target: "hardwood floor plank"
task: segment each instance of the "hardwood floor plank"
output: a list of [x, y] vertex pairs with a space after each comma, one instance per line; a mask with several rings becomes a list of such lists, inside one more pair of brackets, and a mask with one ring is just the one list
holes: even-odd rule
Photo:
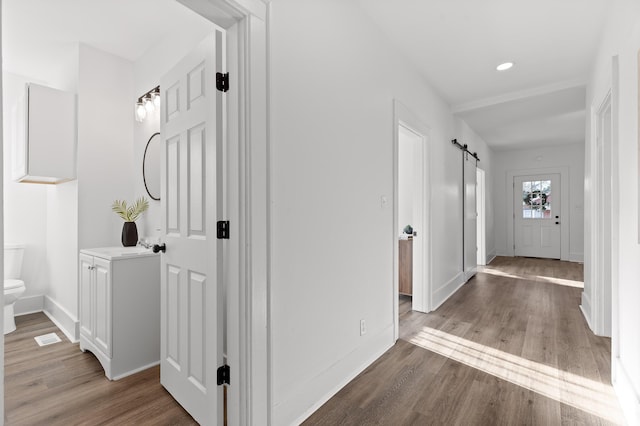
[[[42, 313], [16, 317], [17, 331], [5, 336], [5, 425], [12, 425], [162, 425], [193, 425], [197, 424], [159, 383], [159, 367], [154, 367], [117, 381], [108, 381], [98, 360], [90, 352], [82, 353], [77, 344], [70, 343], [51, 321]], [[40, 348], [33, 338], [39, 335], [56, 332], [64, 341]]]
[[400, 299], [400, 341], [307, 419], [305, 425], [356, 425], [365, 424], [388, 425], [558, 425], [581, 424], [598, 425], [623, 424], [622, 415], [610, 383], [610, 339], [596, 336], [590, 331], [579, 309], [583, 273], [581, 264], [541, 259], [499, 257], [483, 269], [436, 311], [426, 314], [411, 311], [409, 301]]

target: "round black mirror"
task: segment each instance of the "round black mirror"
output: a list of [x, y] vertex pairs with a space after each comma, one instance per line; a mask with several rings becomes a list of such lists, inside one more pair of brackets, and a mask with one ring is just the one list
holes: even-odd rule
[[151, 199], [156, 200], [160, 200], [161, 167], [161, 152], [160, 133], [156, 132], [149, 139], [145, 148], [143, 159], [143, 179], [146, 191]]

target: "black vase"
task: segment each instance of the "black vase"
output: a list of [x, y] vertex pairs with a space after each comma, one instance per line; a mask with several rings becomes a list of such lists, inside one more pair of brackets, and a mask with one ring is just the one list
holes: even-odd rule
[[124, 247], [136, 246], [138, 239], [137, 227], [135, 222], [124, 222], [122, 232], [121, 241]]

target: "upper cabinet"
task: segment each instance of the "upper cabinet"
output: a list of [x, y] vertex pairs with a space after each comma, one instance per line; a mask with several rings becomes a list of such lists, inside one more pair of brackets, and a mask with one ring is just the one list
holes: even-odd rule
[[76, 156], [77, 136], [76, 113], [76, 94], [66, 92], [31, 83], [26, 85], [26, 92], [12, 111], [12, 180], [22, 182], [56, 184], [76, 179]]

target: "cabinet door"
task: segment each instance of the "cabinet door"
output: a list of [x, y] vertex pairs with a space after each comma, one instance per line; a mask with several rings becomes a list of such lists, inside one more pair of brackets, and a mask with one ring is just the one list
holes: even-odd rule
[[79, 291], [80, 295], [80, 307], [79, 311], [80, 321], [80, 333], [90, 340], [93, 340], [94, 329], [93, 314], [93, 302], [94, 285], [93, 274], [93, 257], [84, 254], [80, 254], [79, 259], [79, 265], [80, 287]]
[[95, 308], [94, 315], [95, 327], [94, 344], [108, 357], [112, 357], [111, 333], [112, 329], [111, 316], [111, 299], [112, 295], [111, 280], [111, 266], [109, 261], [96, 257], [94, 259], [95, 299]]
[[29, 177], [25, 180], [36, 182], [57, 183], [76, 178], [76, 98], [74, 94], [31, 83], [28, 86], [28, 115], [27, 119], [28, 131], [28, 157], [27, 164]]

